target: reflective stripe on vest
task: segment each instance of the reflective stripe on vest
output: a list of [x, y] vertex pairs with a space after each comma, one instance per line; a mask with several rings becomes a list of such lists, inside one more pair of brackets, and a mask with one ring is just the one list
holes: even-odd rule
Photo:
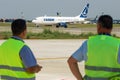
[[96, 77], [98, 78], [86, 76], [85, 75], [84, 80], [111, 80], [107, 78], [102, 78]]
[[98, 35], [96, 36], [90, 37], [88, 40], [88, 44], [87, 42], [88, 47], [88, 51], [87, 56], [88, 58], [86, 62], [85, 63], [85, 74], [90, 77], [95, 78], [110, 78], [112, 76], [120, 75], [120, 64], [118, 62], [118, 50], [120, 45], [120, 41], [117, 39], [111, 36], [102, 35]]
[[31, 78], [27, 78], [29, 79], [25, 78], [18, 78], [7, 76], [0, 76], [0, 80], [35, 80], [35, 77]]
[[84, 76], [84, 80], [120, 80], [120, 75], [116, 75], [108, 78], [103, 78], [99, 77], [95, 78], [97, 77], [90, 77], [86, 75]]
[[0, 65], [0, 69], [4, 69], [16, 71], [25, 71], [25, 69], [18, 67], [12, 67], [4, 65]]
[[[0, 47], [0, 61], [1, 59], [0, 64], [0, 76], [6, 76], [3, 78], [7, 77], [10, 78], [14, 78], [22, 80], [21, 79], [25, 80], [23, 79], [27, 80], [25, 79], [29, 80], [34, 78], [35, 76], [35, 74], [34, 73], [30, 73], [26, 72], [25, 67], [23, 64], [23, 63], [19, 55], [19, 53], [21, 49], [21, 48], [26, 44], [22, 42], [22, 41], [10, 38], [11, 39], [9, 39], [3, 43]], [[5, 79], [8, 80], [10, 79]]]
[[101, 67], [89, 66], [88, 67], [86, 64], [85, 69], [98, 71], [103, 71], [116, 72], [120, 72], [120, 68], [113, 68], [105, 67]]

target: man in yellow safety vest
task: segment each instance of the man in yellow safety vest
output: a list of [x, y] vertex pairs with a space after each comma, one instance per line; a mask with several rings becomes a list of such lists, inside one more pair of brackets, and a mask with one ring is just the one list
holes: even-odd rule
[[16, 20], [12, 22], [11, 27], [12, 32], [13, 36], [4, 42], [2, 44], [0, 47], [0, 78], [1, 78], [0, 80], [35, 80], [35, 73], [39, 72], [40, 71], [42, 67], [39, 65], [38, 65], [36, 60], [31, 50], [25, 43], [23, 40], [24, 37], [25, 39], [27, 29], [26, 22], [25, 20], [21, 19], [16, 19]]
[[[74, 52], [72, 56], [68, 59], [68, 63], [71, 70], [73, 74], [76, 78], [78, 80], [110, 80], [120, 80], [120, 43], [119, 39], [111, 36], [111, 33], [113, 25], [113, 20], [111, 16], [107, 15], [104, 15], [100, 16], [97, 22], [97, 29], [98, 35], [93, 36], [89, 37], [89, 39], [85, 41], [79, 49]], [[85, 75], [83, 79], [82, 75], [79, 70], [77, 62], [80, 62], [84, 60], [85, 62]]]

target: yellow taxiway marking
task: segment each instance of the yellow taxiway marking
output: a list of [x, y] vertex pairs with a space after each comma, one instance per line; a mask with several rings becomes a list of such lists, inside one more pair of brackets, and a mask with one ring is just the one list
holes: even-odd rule
[[37, 58], [37, 60], [58, 60], [63, 59], [67, 59], [69, 57], [56, 57], [54, 58]]

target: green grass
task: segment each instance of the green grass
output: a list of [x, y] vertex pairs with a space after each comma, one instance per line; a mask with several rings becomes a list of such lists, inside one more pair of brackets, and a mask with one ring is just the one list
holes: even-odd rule
[[77, 39], [84, 38], [88, 38], [89, 35], [94, 35], [91, 33], [85, 34], [83, 33], [79, 35], [71, 34], [67, 32], [65, 33], [57, 31], [52, 31], [48, 29], [43, 29], [45, 30], [41, 33], [28, 33], [27, 38], [28, 39]]
[[4, 23], [6, 22], [0, 22], [0, 26], [10, 26], [12, 24], [8, 22]]
[[[92, 35], [96, 35], [92, 33], [87, 33], [75, 34], [71, 34], [68, 32], [61, 32], [60, 33], [59, 28], [54, 28], [50, 26], [42, 26], [40, 27], [44, 29], [43, 32], [39, 32], [35, 33], [29, 32], [28, 33], [26, 37], [26, 39], [83, 39], [84, 38], [85, 39]], [[0, 23], [0, 28], [5, 30], [3, 31], [1, 29], [0, 35], [0, 39], [9, 39], [7, 38], [11, 37], [12, 34], [10, 30], [10, 24], [12, 23]], [[96, 24], [72, 24], [67, 26], [72, 29], [73, 28], [87, 28], [96, 27]], [[31, 30], [33, 29], [31, 28], [35, 28], [35, 25], [32, 23], [27, 23], [28, 29]], [[114, 24], [114, 27], [120, 27], [120, 24]], [[114, 36], [116, 36], [115, 33]], [[5, 26], [5, 29], [4, 28]], [[10, 31], [7, 31], [8, 30]]]
[[[95, 34], [91, 33], [84, 33], [77, 35], [68, 33], [68, 32], [65, 33], [57, 31], [52, 31], [49, 29], [44, 29], [43, 32], [39, 33], [34, 33], [28, 32], [28, 35], [27, 33], [26, 39], [83, 39], [84, 37], [84, 39], [89, 37], [90, 36]], [[7, 39], [12, 36], [12, 33], [10, 32], [0, 32], [0, 39]]]
[[7, 39], [12, 36], [12, 33], [10, 32], [0, 32], [0, 39]]
[[[68, 24], [69, 29], [70, 28], [79, 27], [79, 28], [84, 27], [88, 27], [86, 28], [91, 27], [96, 27], [96, 24]], [[11, 26], [11, 23], [9, 22], [3, 23], [5, 22], [0, 22], [0, 26]], [[35, 24], [31, 23], [32, 22], [27, 22], [27, 26], [30, 27], [35, 27]], [[115, 24], [112, 26], [116, 27], [120, 27], [120, 24]], [[39, 26], [41, 27], [45, 27], [44, 25]], [[52, 26], [47, 26], [47, 27], [51, 27]]]
[[[97, 34], [89, 33], [82, 33], [77, 35], [68, 33], [69, 32], [65, 33], [57, 31], [52, 31], [48, 29], [43, 29], [45, 30], [41, 33], [34, 33], [28, 32], [27, 37], [26, 35], [26, 39], [86, 39], [90, 36], [95, 35]], [[0, 39], [9, 39], [7, 38], [11, 37], [12, 33], [10, 32], [0, 32]], [[116, 38], [116, 35], [112, 35], [115, 36]]]
[[[0, 26], [11, 26], [11, 22], [0, 22]], [[30, 26], [34, 27], [35, 25], [33, 23], [27, 22], [27, 26], [29, 26], [32, 27]]]

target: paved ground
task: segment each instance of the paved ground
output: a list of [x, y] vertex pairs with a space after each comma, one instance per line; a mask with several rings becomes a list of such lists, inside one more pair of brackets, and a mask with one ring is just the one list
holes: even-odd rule
[[[79, 48], [79, 47], [84, 40], [81, 40], [78, 39], [74, 40], [25, 40], [26, 44], [27, 43], [34, 53], [35, 57], [36, 57], [39, 64], [43, 66], [43, 67], [42, 71], [37, 74], [35, 75], [37, 75], [37, 79], [35, 80], [75, 80], [75, 79], [69, 69], [67, 62], [68, 57], [78, 48]], [[83, 75], [84, 75], [84, 72], [83, 63], [80, 63], [80, 68]], [[0, 45], [3, 41], [5, 40], [0, 40]]]

